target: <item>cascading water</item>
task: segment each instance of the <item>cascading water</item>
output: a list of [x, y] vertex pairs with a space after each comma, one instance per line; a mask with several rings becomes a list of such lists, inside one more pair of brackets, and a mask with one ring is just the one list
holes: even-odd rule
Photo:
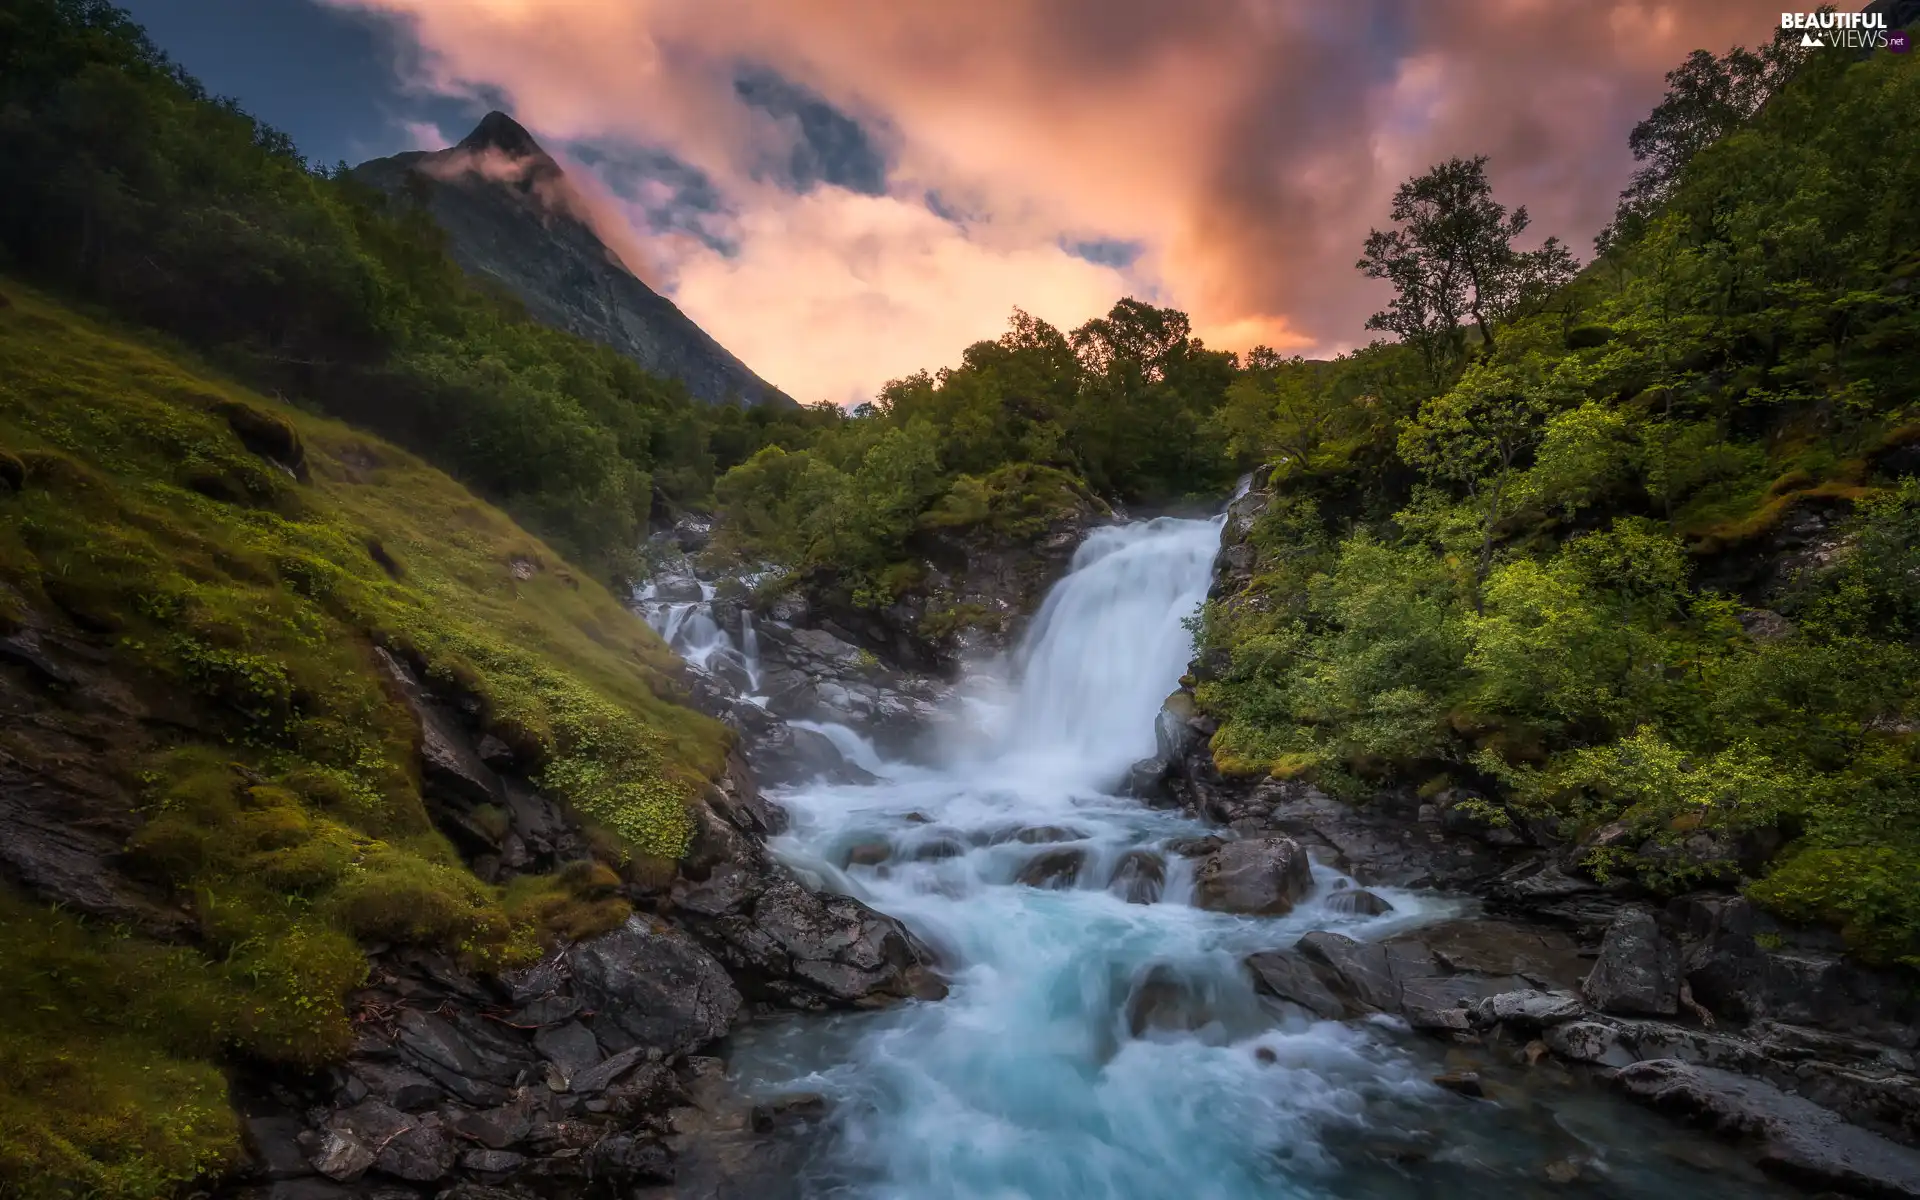
[[[1189, 906], [1191, 868], [1166, 843], [1205, 828], [1104, 791], [1132, 760], [1153, 751], [1153, 717], [1191, 652], [1183, 623], [1204, 597], [1219, 523], [1162, 519], [1095, 532], [1033, 622], [994, 751], [936, 769], [867, 760], [880, 785], [807, 787], [782, 797], [794, 824], [775, 849], [813, 883], [849, 892], [904, 920], [940, 952], [953, 987], [948, 999], [879, 1013], [767, 1023], [737, 1033], [730, 1061], [749, 1089], [821, 1091], [835, 1102], [832, 1127], [793, 1186], [795, 1195], [933, 1200], [1478, 1196], [1502, 1173], [1521, 1195], [1540, 1185], [1542, 1153], [1578, 1156], [1590, 1196], [1764, 1194], [1754, 1183], [1690, 1174], [1683, 1181], [1644, 1148], [1672, 1133], [1651, 1117], [1596, 1097], [1528, 1110], [1460, 1101], [1432, 1085], [1440, 1051], [1385, 1024], [1318, 1022], [1263, 1007], [1238, 964], [1248, 952], [1285, 946], [1312, 928], [1372, 938], [1457, 908], [1435, 897], [1380, 888], [1395, 911], [1372, 919], [1325, 910], [1335, 873], [1316, 866], [1316, 894], [1285, 918], [1242, 919]], [[1165, 870], [1159, 903], [1129, 903], [1122, 892], [1139, 884], [1142, 855]]]
[[1098, 529], [1077, 550], [1067, 580], [1049, 594], [1031, 626], [1021, 652], [1022, 678], [1002, 742], [1002, 756], [1030, 769], [1045, 763], [1054, 779], [1090, 785], [1111, 784], [1132, 762], [1154, 752], [1154, 717], [1190, 658], [1192, 639], [1184, 623], [1202, 603], [1219, 539], [1219, 521], [1161, 520]]
[[681, 579], [681, 583], [696, 582], [698, 598], [663, 596], [657, 583], [649, 583], [633, 596], [635, 608], [664, 641], [687, 662], [707, 672], [730, 674], [741, 692], [751, 694], [758, 690], [762, 675], [757, 634], [750, 614], [743, 607], [738, 610], [739, 636], [737, 641], [716, 616], [714, 585]]

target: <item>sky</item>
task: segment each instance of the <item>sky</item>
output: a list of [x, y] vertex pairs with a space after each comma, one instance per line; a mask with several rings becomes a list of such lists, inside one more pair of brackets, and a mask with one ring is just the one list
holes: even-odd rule
[[1069, 329], [1128, 295], [1185, 309], [1209, 346], [1329, 355], [1368, 341], [1365, 320], [1387, 297], [1353, 268], [1368, 228], [1383, 225], [1397, 183], [1450, 156], [1487, 155], [1496, 198], [1529, 208], [1533, 233], [1588, 248], [1633, 168], [1626, 135], [1663, 94], [1663, 75], [1693, 49], [1757, 44], [1771, 37], [1780, 7], [1756, 0], [898, 0], [121, 0], [160, 45], [207, 84], [288, 132], [315, 162], [352, 161], [457, 142], [490, 107], [510, 112], [631, 226], [631, 266], [764, 377], [803, 401], [860, 402], [890, 379], [954, 363], [969, 342], [998, 335], [1015, 306]]

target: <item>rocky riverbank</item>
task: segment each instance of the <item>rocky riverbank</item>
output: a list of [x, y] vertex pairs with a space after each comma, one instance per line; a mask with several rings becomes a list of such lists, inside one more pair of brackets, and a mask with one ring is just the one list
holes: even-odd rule
[[[1319, 931], [1246, 960], [1260, 990], [1276, 1000], [1330, 1020], [1388, 1014], [1459, 1049], [1458, 1062], [1525, 1071], [1554, 1060], [1595, 1074], [1598, 1082], [1738, 1144], [1760, 1168], [1794, 1184], [1851, 1196], [1920, 1196], [1920, 994], [1910, 973], [1866, 969], [1843, 954], [1831, 933], [1783, 926], [1728, 890], [1655, 897], [1627, 880], [1597, 878], [1585, 864], [1604, 828], [1571, 845], [1537, 822], [1490, 819], [1482, 798], [1451, 790], [1427, 798], [1389, 790], [1358, 806], [1335, 801], [1300, 781], [1223, 779], [1206, 745], [1213, 728], [1183, 688], [1162, 712], [1158, 755], [1135, 766], [1132, 787], [1145, 798], [1218, 824], [1232, 840], [1295, 843], [1364, 885], [1441, 889], [1478, 897], [1485, 915], [1433, 926], [1373, 944]], [[1216, 568], [1215, 596], [1236, 592], [1252, 562], [1243, 540], [1267, 498], [1254, 492], [1233, 504]], [[1438, 1081], [1470, 1095], [1499, 1099], [1499, 1087], [1464, 1069]], [[1726, 847], [1683, 843], [1669, 853], [1722, 856]]]
[[[735, 757], [723, 782], [701, 798], [692, 849], [671, 871], [652, 878], [607, 879], [637, 910], [620, 928], [563, 946], [534, 965], [496, 978], [468, 972], [445, 955], [374, 947], [369, 985], [350, 999], [358, 1037], [346, 1060], [309, 1079], [267, 1073], [243, 1081], [242, 1104], [253, 1161], [221, 1194], [249, 1200], [339, 1200], [433, 1195], [453, 1200], [608, 1195], [774, 1195], [781, 1179], [782, 1149], [821, 1113], [818, 1098], [803, 1095], [752, 1104], [733, 1094], [709, 1049], [755, 1010], [871, 1007], [944, 994], [930, 951], [898, 922], [848, 897], [811, 891], [768, 855], [763, 839], [781, 826], [782, 812], [762, 797], [745, 762]], [[457, 836], [477, 868], [504, 880], [520, 869], [587, 864], [587, 834], [518, 771], [509, 750], [468, 726], [463, 698], [425, 684], [405, 662], [389, 656], [387, 664], [419, 723], [425, 792], [437, 823]], [[490, 800], [505, 819], [494, 824], [477, 815]]]

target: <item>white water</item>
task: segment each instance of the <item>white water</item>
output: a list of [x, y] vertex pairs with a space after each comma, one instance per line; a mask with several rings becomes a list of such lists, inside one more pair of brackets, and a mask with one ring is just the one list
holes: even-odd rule
[[[1202, 600], [1217, 539], [1217, 522], [1162, 520], [1096, 532], [1034, 622], [994, 751], [938, 770], [884, 763], [844, 732], [821, 728], [885, 780], [875, 787], [815, 786], [782, 797], [795, 823], [775, 849], [814, 884], [846, 891], [903, 920], [938, 950], [953, 987], [948, 999], [871, 1014], [774, 1022], [737, 1034], [731, 1060], [747, 1086], [766, 1091], [819, 1090], [835, 1101], [832, 1128], [794, 1187], [795, 1195], [926, 1200], [1205, 1200], [1262, 1197], [1484, 1196], [1487, 1180], [1504, 1175], [1515, 1194], [1533, 1195], [1548, 1157], [1579, 1154], [1612, 1183], [1577, 1195], [1755, 1195], [1694, 1174], [1679, 1182], [1613, 1149], [1621, 1121], [1653, 1120], [1603, 1103], [1596, 1117], [1575, 1103], [1511, 1120], [1435, 1088], [1439, 1051], [1384, 1024], [1315, 1022], [1262, 1007], [1238, 965], [1245, 953], [1284, 946], [1316, 927], [1371, 938], [1452, 910], [1439, 898], [1381, 888], [1397, 911], [1374, 919], [1327, 914], [1320, 905], [1337, 875], [1316, 867], [1316, 896], [1284, 919], [1240, 919], [1189, 907], [1190, 865], [1173, 855], [1162, 902], [1130, 905], [1105, 886], [1125, 852], [1206, 830], [1104, 791], [1131, 760], [1153, 751], [1153, 717], [1191, 653], [1183, 622]], [[1190, 1028], [1133, 1031], [1127, 1001], [1152, 970], [1189, 990]], [[1012, 882], [1025, 862], [1071, 845], [1088, 853], [1077, 887], [1048, 891]], [[1390, 1155], [1354, 1153], [1354, 1145], [1429, 1137], [1440, 1146], [1410, 1172]], [[886, 865], [840, 868], [853, 845], [890, 843]], [[1048, 825], [1076, 841], [1025, 845], [1010, 835]]]
[[657, 583], [648, 583], [632, 598], [641, 616], [678, 655], [691, 664], [705, 671], [715, 671], [724, 662], [732, 668], [744, 694], [757, 693], [762, 677], [758, 638], [750, 612], [740, 608], [738, 639], [714, 618], [715, 586], [702, 581], [699, 600], [668, 600], [660, 597]]

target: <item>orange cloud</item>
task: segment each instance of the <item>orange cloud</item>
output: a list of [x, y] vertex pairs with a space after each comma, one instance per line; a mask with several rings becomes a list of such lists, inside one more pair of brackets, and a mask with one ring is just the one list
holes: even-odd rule
[[[1497, 195], [1530, 208], [1538, 230], [1581, 244], [1603, 224], [1631, 167], [1625, 133], [1659, 98], [1662, 74], [1698, 45], [1716, 50], [1769, 38], [1778, 12], [1755, 0], [1594, 0], [1577, 6], [1548, 0], [1373, 0], [1335, 5], [1313, 0], [974, 0], [961, 4], [903, 4], [896, 0], [328, 0], [405, 16], [419, 41], [426, 86], [449, 92], [503, 91], [520, 120], [546, 139], [601, 139], [662, 148], [707, 173], [730, 202], [731, 259], [681, 237], [648, 244], [685, 310], [766, 377], [801, 398], [865, 396], [889, 376], [954, 360], [966, 341], [995, 332], [1014, 303], [1069, 325], [1134, 291], [1185, 307], [1210, 342], [1326, 351], [1364, 341], [1363, 320], [1383, 299], [1353, 268], [1359, 245], [1401, 178], [1451, 154], [1490, 154]], [[887, 196], [870, 198], [827, 188], [798, 196], [758, 179], [757, 168], [798, 131], [738, 101], [731, 80], [741, 62], [764, 64], [883, 131], [891, 159]], [[1145, 251], [1126, 273], [1093, 265], [1060, 250], [1062, 236], [1134, 239]], [[969, 214], [957, 224], [928, 213], [922, 198], [932, 188]]]

